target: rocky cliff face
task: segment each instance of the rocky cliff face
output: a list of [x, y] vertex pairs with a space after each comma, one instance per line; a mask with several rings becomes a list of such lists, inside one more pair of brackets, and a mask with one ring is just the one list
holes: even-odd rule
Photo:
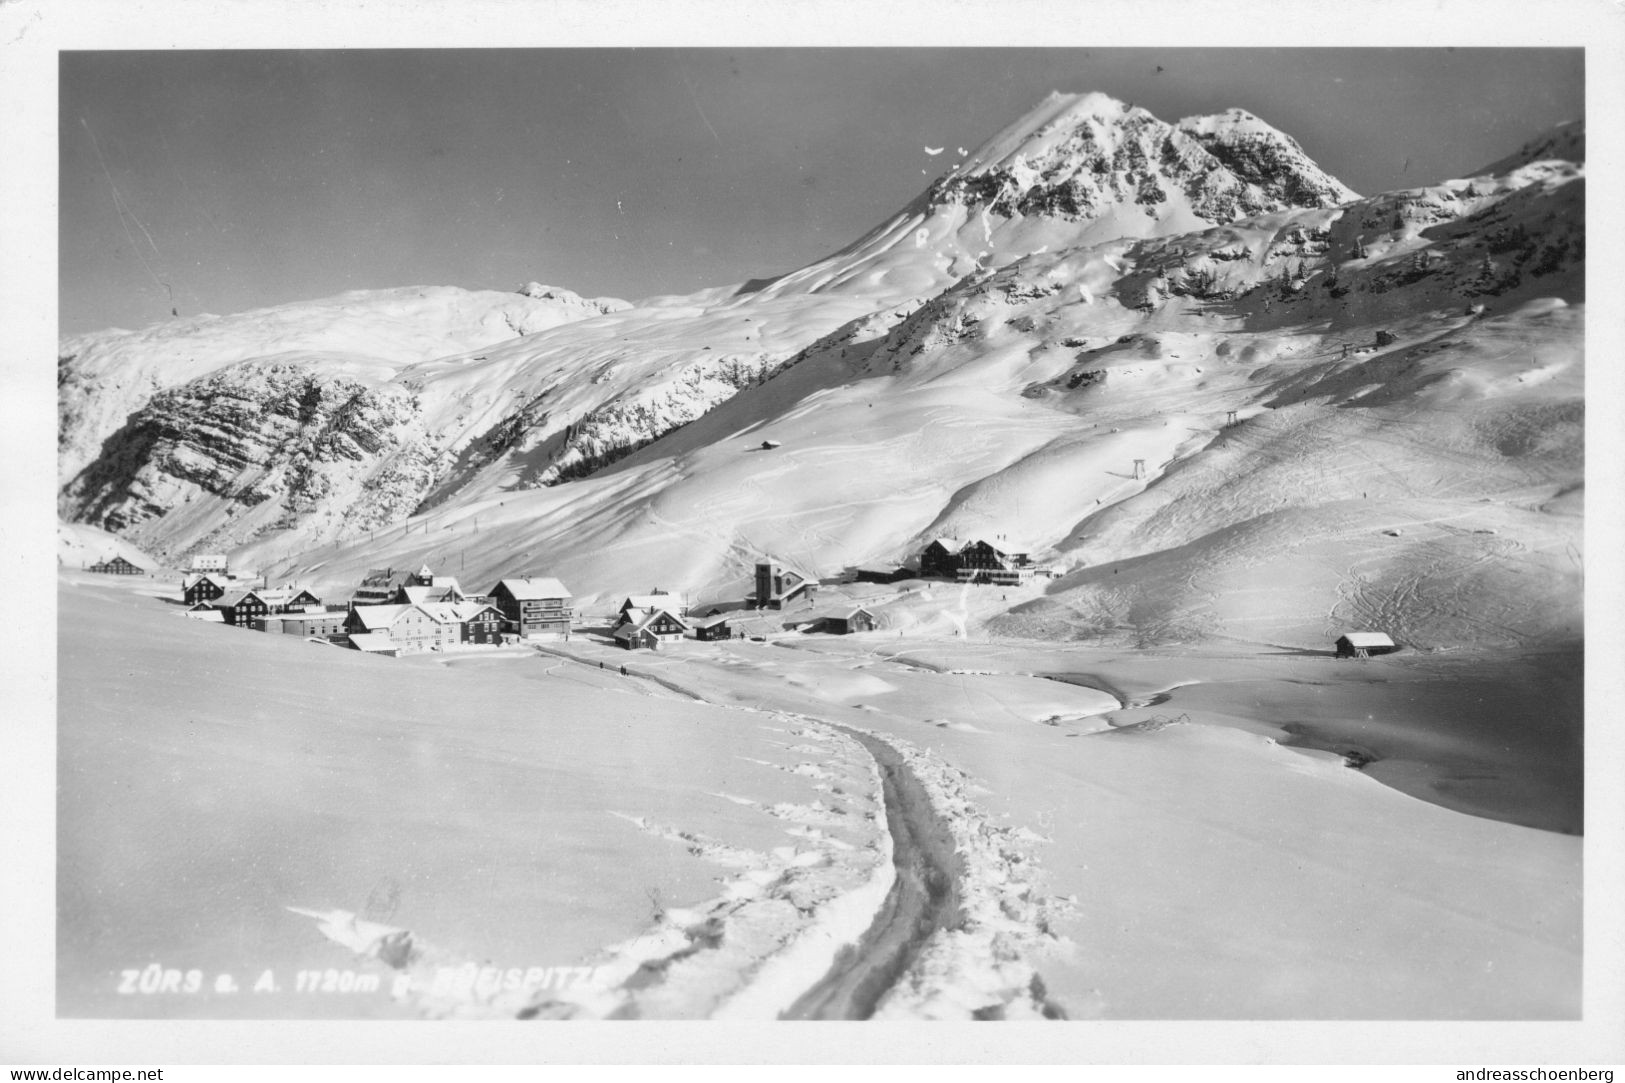
[[103, 454], [63, 489], [61, 511], [123, 533], [141, 536], [144, 523], [171, 516], [168, 543], [179, 548], [237, 545], [266, 530], [283, 529], [314, 513], [332, 519], [334, 537], [354, 536], [410, 513], [434, 475], [436, 451], [424, 428], [420, 399], [409, 387], [376, 384], [319, 356], [293, 361], [241, 364], [157, 393], [104, 443]]

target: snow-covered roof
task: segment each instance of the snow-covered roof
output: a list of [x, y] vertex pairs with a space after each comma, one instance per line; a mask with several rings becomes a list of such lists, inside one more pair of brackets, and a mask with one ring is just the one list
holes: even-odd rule
[[357, 621], [366, 629], [387, 628], [406, 610], [413, 607], [406, 605], [393, 604], [389, 605], [364, 606], [360, 605], [354, 607], [352, 611], [355, 615]]
[[215, 600], [213, 605], [218, 608], [224, 608], [236, 606], [251, 596], [263, 601], [265, 597], [257, 590], [240, 590], [225, 594]]
[[1351, 646], [1363, 648], [1378, 647], [1391, 647], [1395, 645], [1392, 639], [1385, 633], [1371, 632], [1345, 632], [1340, 638], [1347, 640]]
[[661, 615], [667, 616], [685, 629], [692, 627], [689, 622], [672, 611], [660, 606], [643, 608], [633, 608], [626, 611], [612, 634], [617, 638], [625, 638], [619, 634], [624, 629], [639, 631], [654, 623]]
[[728, 623], [729, 618], [729, 614], [723, 613], [700, 619], [690, 621], [690, 626], [694, 628], [710, 628], [720, 624]]
[[404, 608], [411, 608], [420, 611], [439, 623], [461, 623], [465, 619], [459, 611], [460, 603], [452, 602], [435, 601], [418, 603]]
[[497, 619], [502, 619], [502, 614], [496, 607], [488, 603], [464, 601], [453, 603], [448, 603], [458, 620], [466, 622], [489, 610]]
[[387, 635], [380, 633], [354, 633], [349, 636], [349, 642], [357, 649], [367, 652], [377, 653], [398, 651], [398, 647]]
[[192, 619], [205, 621], [224, 622], [224, 616], [218, 609], [193, 607], [185, 611], [185, 616]]
[[528, 577], [524, 578], [504, 578], [488, 592], [494, 594], [498, 588], [505, 588], [510, 595], [517, 600], [537, 600], [551, 598], [567, 598], [572, 597], [569, 591], [558, 579], [550, 577]]
[[666, 606], [674, 600], [674, 596], [660, 591], [652, 594], [627, 596], [623, 602], [621, 609], [625, 610], [629, 608], [646, 609]]
[[455, 589], [455, 584], [449, 587], [443, 584], [433, 585], [407, 585], [399, 588], [400, 594], [405, 597], [408, 603], [415, 604], [438, 603], [444, 601]]
[[787, 626], [798, 626], [830, 620], [849, 620], [860, 612], [867, 614], [873, 619], [874, 612], [863, 606], [834, 606], [826, 605], [801, 613], [795, 614], [794, 618], [785, 622]]

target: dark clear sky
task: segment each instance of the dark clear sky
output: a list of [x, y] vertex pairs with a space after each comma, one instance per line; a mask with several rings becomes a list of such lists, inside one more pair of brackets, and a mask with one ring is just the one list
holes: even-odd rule
[[60, 322], [63, 332], [148, 325], [171, 314], [226, 313], [357, 289], [426, 284], [513, 290], [530, 280], [634, 300], [789, 271], [840, 247], [900, 207], [957, 158], [1053, 91], [1103, 91], [1170, 120], [1240, 105], [1295, 137], [1320, 164], [1362, 194], [1435, 182], [1492, 162], [1551, 125], [1584, 115], [1583, 54], [1579, 49], [602, 49], [63, 52], [60, 63]]

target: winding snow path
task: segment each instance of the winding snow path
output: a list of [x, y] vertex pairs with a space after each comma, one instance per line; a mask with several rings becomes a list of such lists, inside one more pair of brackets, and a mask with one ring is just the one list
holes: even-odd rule
[[939, 930], [953, 928], [960, 920], [960, 867], [951, 833], [933, 810], [929, 794], [897, 750], [876, 737], [834, 723], [824, 722], [860, 743], [880, 766], [888, 831], [892, 837], [896, 880], [871, 925], [857, 944], [843, 948], [829, 972], [805, 993], [781, 1017], [792, 1019], [868, 1019], [882, 998], [919, 957], [929, 938]]

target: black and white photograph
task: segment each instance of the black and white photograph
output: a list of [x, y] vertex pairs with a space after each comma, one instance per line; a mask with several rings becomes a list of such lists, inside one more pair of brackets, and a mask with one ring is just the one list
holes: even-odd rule
[[[1617, 305], [1587, 320], [1587, 106], [1618, 105], [1620, 27], [1591, 40], [1480, 27], [1415, 40], [1396, 16], [1464, 17], [1466, 5], [1367, 5], [1383, 32], [1339, 34], [1271, 4], [1294, 34], [1191, 33], [1173, 4], [1146, 7], [1168, 44], [1085, 22], [1079, 5], [1013, 6], [1052, 19], [981, 36], [993, 4], [914, 4], [912, 18], [806, 37], [729, 5], [691, 5], [663, 38], [626, 6], [474, 4], [334, 3], [331, 34], [287, 5], [150, 9], [157, 26], [90, 2], [107, 27], [0, 9], [13, 57], [50, 85], [7, 129], [49, 156], [7, 183], [50, 200], [15, 230], [47, 241], [6, 303], [27, 346], [5, 358], [18, 426], [8, 437], [8, 535], [37, 554], [15, 629], [19, 795], [17, 897], [44, 972], [8, 979], [40, 1024], [5, 1039], [16, 1064], [118, 1061], [122, 1031], [213, 1063], [285, 1063], [298, 1049], [227, 1043], [261, 1025], [344, 1024], [314, 1060], [552, 1060], [555, 1038], [632, 1061], [651, 1026], [692, 1021], [690, 1059], [840, 1059], [804, 1021], [847, 1021], [857, 1060], [938, 1060], [981, 1040], [1045, 1061], [1605, 1064], [1621, 1057], [1618, 741], [1585, 628], [1618, 593], [1617, 470], [1598, 460], [1619, 402], [1587, 420], [1587, 345], [1618, 353]], [[1617, 167], [1617, 112], [1599, 114], [1606, 160]], [[1617, 177], [1590, 208], [1618, 226]], [[1587, 442], [1605, 481], [1587, 515]], [[1567, 4], [1577, 28], [1608, 7]]]

